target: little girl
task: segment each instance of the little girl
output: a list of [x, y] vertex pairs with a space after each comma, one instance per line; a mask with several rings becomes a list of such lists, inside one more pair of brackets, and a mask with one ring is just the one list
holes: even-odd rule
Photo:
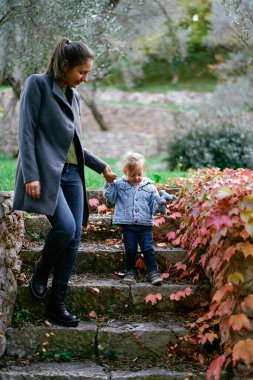
[[139, 243], [144, 259], [149, 280], [154, 285], [161, 284], [162, 280], [158, 271], [153, 248], [152, 219], [152, 215], [157, 211], [158, 207], [163, 205], [167, 202], [164, 198], [160, 197], [158, 192], [152, 181], [148, 178], [144, 177], [145, 165], [145, 160], [143, 156], [137, 153], [129, 152], [124, 156], [123, 167], [123, 171], [125, 175], [121, 178], [111, 183], [106, 182], [103, 192], [105, 197], [111, 202], [115, 204], [115, 210], [113, 222], [115, 224], [121, 225], [125, 250], [125, 260], [126, 274], [122, 282], [129, 284], [135, 284], [135, 266], [138, 244]]

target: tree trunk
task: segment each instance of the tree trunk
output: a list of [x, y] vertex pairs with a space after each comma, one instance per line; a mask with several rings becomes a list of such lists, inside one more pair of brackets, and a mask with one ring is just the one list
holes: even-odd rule
[[10, 84], [17, 99], [21, 98], [20, 97], [21, 89], [22, 86], [20, 80], [17, 79], [13, 77], [8, 76], [6, 79], [9, 84]]
[[103, 115], [99, 110], [95, 100], [96, 88], [94, 88], [90, 91], [86, 91], [85, 94], [83, 93], [80, 94], [81, 98], [89, 108], [91, 110], [92, 114], [96, 121], [102, 131], [106, 131], [109, 129], [108, 126], [105, 121]]

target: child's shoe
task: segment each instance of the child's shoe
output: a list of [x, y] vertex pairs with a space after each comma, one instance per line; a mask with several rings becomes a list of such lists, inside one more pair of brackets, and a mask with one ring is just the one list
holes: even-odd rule
[[122, 280], [123, 283], [130, 285], [132, 285], [136, 283], [135, 276], [135, 270], [129, 270], [131, 271], [127, 271], [125, 276]]
[[160, 273], [157, 271], [154, 271], [150, 272], [148, 276], [149, 280], [150, 281], [152, 285], [160, 285], [163, 281], [164, 280], [160, 277]]

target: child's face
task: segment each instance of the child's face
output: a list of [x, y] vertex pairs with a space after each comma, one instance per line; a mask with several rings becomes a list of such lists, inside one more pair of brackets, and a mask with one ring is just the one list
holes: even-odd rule
[[131, 171], [127, 169], [125, 170], [125, 174], [127, 178], [127, 180], [131, 183], [135, 185], [139, 185], [142, 181], [144, 176], [144, 169], [143, 165], [137, 165], [136, 167], [131, 170]]

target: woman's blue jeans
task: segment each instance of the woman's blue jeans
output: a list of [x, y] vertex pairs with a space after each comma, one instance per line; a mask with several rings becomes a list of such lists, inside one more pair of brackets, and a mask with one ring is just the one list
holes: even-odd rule
[[154, 253], [153, 245], [153, 241], [152, 226], [136, 225], [122, 225], [122, 229], [125, 251], [125, 261], [126, 271], [133, 270], [135, 269], [136, 255], [137, 255], [138, 245], [140, 246], [141, 252], [144, 256], [144, 259], [147, 273], [149, 273], [157, 270], [157, 266]]
[[76, 259], [82, 232], [83, 208], [83, 186], [81, 177], [77, 165], [65, 164], [61, 175], [60, 186], [56, 208], [53, 216], [47, 216], [52, 228], [48, 233], [42, 253], [47, 258], [49, 255], [54, 264], [53, 284], [67, 285]]

